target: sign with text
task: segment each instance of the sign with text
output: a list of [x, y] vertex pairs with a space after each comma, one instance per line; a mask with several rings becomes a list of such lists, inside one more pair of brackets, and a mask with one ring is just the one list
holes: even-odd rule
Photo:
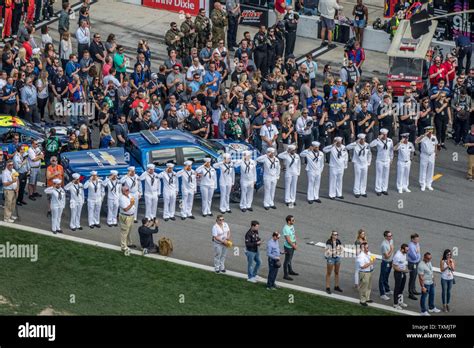
[[174, 12], [180, 12], [189, 13], [195, 17], [198, 13], [200, 5], [200, 0], [143, 0], [142, 4], [145, 6], [160, 9], [166, 10]]
[[248, 25], [258, 27], [261, 25], [268, 25], [268, 9], [263, 7], [250, 6], [245, 4], [241, 4], [241, 13], [240, 24], [244, 25]]

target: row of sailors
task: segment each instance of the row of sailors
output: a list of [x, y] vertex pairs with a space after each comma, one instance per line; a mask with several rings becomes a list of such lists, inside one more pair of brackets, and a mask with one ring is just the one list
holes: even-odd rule
[[[203, 216], [212, 216], [211, 207], [213, 195], [218, 183], [216, 169], [220, 170], [219, 184], [220, 190], [220, 213], [231, 213], [230, 204], [230, 194], [235, 182], [235, 168], [240, 167], [240, 177], [241, 195], [240, 208], [242, 212], [251, 211], [255, 184], [257, 179], [256, 168], [258, 163], [263, 164], [264, 200], [263, 205], [266, 210], [276, 209], [274, 201], [276, 186], [280, 176], [281, 169], [280, 160], [285, 163], [285, 203], [290, 206], [295, 206], [297, 183], [301, 168], [301, 158], [305, 158], [308, 181], [307, 194], [308, 203], [320, 203], [319, 194], [321, 176], [324, 168], [324, 153], [329, 154], [329, 199], [343, 199], [342, 190], [343, 176], [348, 164], [348, 151], [353, 149], [354, 179], [353, 194], [357, 197], [367, 197], [367, 172], [372, 160], [371, 148], [377, 148], [375, 189], [377, 196], [388, 195], [389, 171], [394, 155], [394, 151], [398, 151], [397, 174], [397, 188], [399, 193], [408, 192], [411, 157], [415, 150], [414, 145], [408, 141], [409, 134], [402, 134], [402, 139], [395, 147], [386, 129], [381, 129], [379, 137], [370, 143], [365, 142], [365, 134], [359, 134], [356, 141], [346, 146], [342, 145], [342, 138], [336, 137], [333, 144], [325, 147], [320, 151], [320, 142], [312, 142], [311, 146], [297, 155], [295, 146], [289, 145], [288, 150], [277, 155], [275, 148], [268, 148], [265, 154], [252, 161], [250, 151], [245, 151], [241, 160], [233, 161], [229, 153], [224, 154], [222, 161], [211, 165], [211, 158], [206, 158], [203, 165], [193, 170], [191, 161], [185, 161], [183, 169], [177, 172], [173, 170], [174, 164], [168, 163], [165, 171], [157, 174], [153, 164], [149, 164], [146, 171], [139, 176], [135, 172], [135, 167], [129, 167], [127, 175], [119, 180], [117, 171], [112, 170], [109, 177], [104, 181], [100, 179], [95, 171], [91, 172], [91, 177], [84, 185], [80, 183], [80, 175], [75, 173], [71, 182], [61, 189], [61, 181], [53, 181], [54, 185], [44, 191], [52, 196], [52, 232], [60, 231], [60, 218], [65, 205], [65, 191], [69, 191], [71, 196], [70, 202], [71, 214], [70, 228], [74, 231], [81, 228], [80, 218], [84, 197], [84, 189], [88, 189], [88, 220], [90, 228], [100, 227], [100, 212], [103, 198], [107, 187], [107, 225], [116, 226], [122, 185], [126, 185], [135, 201], [134, 220], [137, 221], [138, 201], [144, 195], [146, 214], [147, 219], [155, 219], [157, 210], [158, 199], [163, 181], [163, 217], [164, 221], [175, 220], [176, 199], [179, 188], [179, 178], [181, 178], [181, 192], [182, 196], [181, 219], [193, 219], [192, 210], [198, 179], [201, 193]], [[420, 169], [419, 180], [422, 192], [426, 188], [433, 190], [432, 186], [437, 140], [433, 133], [433, 127], [426, 127], [426, 133], [416, 139], [416, 144], [420, 144]], [[141, 181], [144, 181], [144, 194], [142, 189]]]

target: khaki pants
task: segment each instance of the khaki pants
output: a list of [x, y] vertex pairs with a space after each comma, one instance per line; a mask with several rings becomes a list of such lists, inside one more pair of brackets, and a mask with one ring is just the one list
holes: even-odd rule
[[16, 192], [13, 190], [4, 190], [5, 201], [4, 208], [4, 219], [8, 220], [12, 216], [15, 209], [16, 199]]
[[124, 251], [129, 250], [128, 245], [131, 245], [132, 243], [130, 235], [131, 230], [134, 220], [134, 215], [128, 216], [121, 214], [119, 216], [119, 221], [121, 233], [121, 250]]
[[96, 62], [94, 62], [94, 64], [97, 70], [98, 75], [97, 75], [101, 80], [103, 76], [102, 75], [102, 63]]
[[371, 284], [372, 272], [359, 272], [359, 284], [360, 302], [363, 303], [370, 299], [371, 288]]
[[474, 155], [468, 155], [468, 172], [467, 177], [470, 179], [472, 179], [474, 175]]

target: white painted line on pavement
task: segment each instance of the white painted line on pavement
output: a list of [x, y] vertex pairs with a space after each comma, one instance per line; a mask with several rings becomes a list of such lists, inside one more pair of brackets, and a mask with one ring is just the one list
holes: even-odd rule
[[[52, 234], [52, 232], [28, 226], [0, 221], [0, 226], [3, 226], [11, 228], [30, 232], [55, 238], [72, 241], [88, 245], [104, 248], [121, 252], [120, 246], [110, 244], [73, 236], [61, 234]], [[333, 294], [330, 295], [323, 291], [286, 283], [280, 282], [275, 283], [280, 287], [295, 290], [324, 297], [350, 302], [355, 304], [359, 304], [359, 299], [341, 295]], [[162, 256], [157, 254], [147, 254], [144, 257], [165, 261], [206, 271], [214, 272], [214, 267], [169, 257]], [[392, 312], [414, 316], [419, 316], [420, 314], [416, 312], [408, 310], [398, 310], [390, 306], [374, 303], [369, 306], [376, 308]], [[246, 279], [248, 275], [238, 272], [227, 270], [226, 274], [237, 278]], [[138, 255], [142, 256], [142, 252], [137, 250], [130, 250], [130, 254]], [[266, 279], [263, 279], [258, 282], [266, 283]]]
[[[455, 271], [453, 276], [455, 276], [471, 280], [474, 280], [474, 275], [467, 274]], [[312, 242], [310, 242], [306, 244], [308, 244], [323, 248], [325, 248], [327, 244], [320, 242], [316, 243]], [[343, 248], [344, 252], [354, 254], [353, 250], [347, 248]], [[383, 256], [376, 254], [371, 253], [378, 259], [381, 260]], [[434, 267], [433, 266], [433, 270], [436, 272], [441, 273], [441, 272], [440, 268]]]

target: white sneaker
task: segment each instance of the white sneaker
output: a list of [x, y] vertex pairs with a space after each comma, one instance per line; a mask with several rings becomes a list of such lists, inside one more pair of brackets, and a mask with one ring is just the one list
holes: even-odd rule
[[433, 191], [434, 189], [430, 186], [426, 187], [429, 189], [427, 190]]
[[430, 316], [430, 315], [426, 310], [425, 312], [421, 312], [421, 314], [419, 315], [424, 316]]
[[437, 308], [435, 306], [433, 309], [429, 309], [428, 311], [434, 313], [438, 313], [442, 311]]
[[15, 221], [16, 220], [8, 219], [4, 219], [4, 222], [10, 223], [14, 223]]
[[407, 188], [406, 187], [405, 192], [410, 193], [411, 191], [411, 190]]
[[392, 306], [394, 307], [394, 308], [398, 310], [402, 310], [403, 308], [397, 304], [396, 304]]
[[408, 305], [402, 302], [402, 303], [399, 304], [400, 306], [404, 308], [408, 307]]
[[425, 187], [421, 187], [421, 191], [425, 191]]
[[17, 220], [19, 218], [16, 216], [11, 216], [12, 221], [13, 220]]
[[386, 295], [384, 294], [385, 295], [381, 295], [380, 298], [386, 301], [391, 299]]
[[399, 194], [402, 194], [403, 192], [402, 188], [401, 190], [400, 188], [398, 191]]
[[258, 281], [263, 281], [263, 278], [257, 275], [257, 276], [253, 278], [256, 279]]
[[253, 283], [257, 283], [257, 280], [254, 278], [250, 278], [248, 279], [247, 280], [247, 281]]

